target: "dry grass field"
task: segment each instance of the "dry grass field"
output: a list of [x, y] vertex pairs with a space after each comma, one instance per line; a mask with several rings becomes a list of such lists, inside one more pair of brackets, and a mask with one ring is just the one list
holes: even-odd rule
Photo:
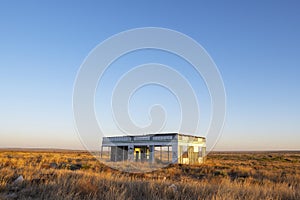
[[1, 150], [0, 155], [0, 199], [126, 199], [227, 199], [295, 199], [300, 199], [300, 152], [282, 152], [212, 153], [207, 157], [207, 162], [202, 165], [173, 165], [153, 172], [137, 174], [121, 172], [111, 169], [100, 163], [92, 156], [86, 152], [64, 151], [33, 151]]

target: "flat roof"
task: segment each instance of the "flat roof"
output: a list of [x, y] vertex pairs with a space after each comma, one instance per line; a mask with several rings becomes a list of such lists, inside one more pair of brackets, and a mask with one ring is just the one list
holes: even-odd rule
[[136, 135], [129, 135], [117, 136], [113, 136], [103, 137], [105, 138], [109, 138], [124, 137], [136, 137], [151, 136], [158, 136], [162, 135], [160, 136], [167, 135], [178, 135], [182, 136], [193, 137], [205, 139], [206, 138], [202, 136], [188, 135], [190, 134], [174, 133], [155, 133], [157, 134], [152, 134]]

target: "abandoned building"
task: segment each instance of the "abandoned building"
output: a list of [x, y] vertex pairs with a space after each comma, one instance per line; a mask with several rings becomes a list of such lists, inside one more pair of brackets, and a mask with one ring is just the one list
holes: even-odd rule
[[205, 137], [201, 137], [176, 133], [167, 133], [163, 134], [153, 134], [134, 136], [126, 136], [104, 137], [102, 141], [101, 151], [100, 155], [102, 159], [113, 162], [126, 161], [148, 162], [153, 163], [157, 162], [166, 163], [174, 163], [189, 164], [202, 163], [205, 161], [206, 147], [206, 141]]

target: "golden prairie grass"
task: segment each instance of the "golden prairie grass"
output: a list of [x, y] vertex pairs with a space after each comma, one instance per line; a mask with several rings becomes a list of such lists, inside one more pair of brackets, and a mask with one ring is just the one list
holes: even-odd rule
[[[300, 199], [300, 153], [294, 152], [221, 153], [212, 153], [208, 155], [206, 163], [201, 165], [173, 165], [150, 173], [131, 173], [121, 172], [110, 168], [100, 163], [91, 154], [84, 152], [61, 152], [9, 151], [2, 150], [0, 154], [0, 199], [116, 199], [220, 199]], [[14, 182], [21, 174], [25, 180], [18, 184]]]

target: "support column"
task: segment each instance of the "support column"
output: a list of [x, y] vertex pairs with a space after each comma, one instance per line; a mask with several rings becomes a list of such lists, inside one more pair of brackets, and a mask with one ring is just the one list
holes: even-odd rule
[[128, 160], [130, 161], [134, 161], [134, 145], [130, 144], [129, 146], [128, 144]]
[[162, 146], [160, 146], [160, 159], [162, 162]]
[[124, 159], [125, 155], [124, 157], [125, 151], [125, 146], [122, 146], [122, 160], [124, 163]]
[[169, 150], [169, 144], [167, 148], [168, 148], [168, 163], [170, 161], [169, 156], [170, 158], [169, 153], [170, 155]]
[[172, 163], [177, 163], [178, 161], [178, 157], [181, 155], [178, 155], [178, 143], [174, 143], [173, 145], [172, 143]]
[[155, 156], [155, 150], [154, 145], [150, 145], [149, 148], [150, 153], [149, 157], [149, 161], [150, 163], [154, 163], [155, 159], [154, 160]]
[[115, 162], [116, 160], [117, 162], [117, 147], [115, 146], [111, 146], [111, 150], [110, 154], [111, 156], [110, 155], [110, 160]]

